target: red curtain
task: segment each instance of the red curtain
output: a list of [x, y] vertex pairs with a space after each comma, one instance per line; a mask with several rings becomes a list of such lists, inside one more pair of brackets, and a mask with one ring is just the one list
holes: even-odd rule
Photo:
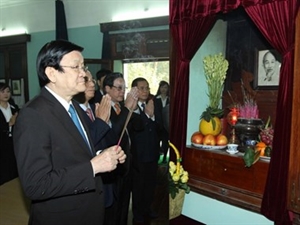
[[[268, 193], [264, 197], [262, 208], [262, 213], [277, 224], [286, 224], [283, 222], [289, 220], [287, 216], [286, 203], [289, 143], [292, 88], [293, 62], [293, 45], [294, 41], [295, 17], [298, 7], [296, 7], [296, 0], [226, 0], [209, 0], [205, 1], [193, 0], [170, 0], [170, 24], [173, 40], [173, 57], [171, 61], [171, 74], [170, 78], [171, 88], [171, 96], [172, 102], [170, 116], [171, 120], [170, 139], [182, 152], [185, 148], [186, 138], [187, 114], [188, 102], [189, 80], [189, 67], [190, 61], [206, 37], [212, 26], [215, 21], [214, 15], [219, 12], [228, 12], [240, 6], [245, 7], [248, 13], [261, 31], [267, 38], [272, 45], [283, 55], [283, 60], [281, 72], [281, 76], [278, 93], [278, 99], [277, 116], [275, 132], [274, 143], [275, 148], [272, 156], [267, 183]], [[276, 186], [276, 190], [269, 192]], [[281, 176], [278, 176], [279, 169]]]
[[[170, 121], [172, 129], [170, 136], [170, 141], [179, 149], [181, 153], [185, 146], [186, 140], [187, 109], [188, 105], [189, 77], [189, 69], [190, 61], [193, 57], [211, 29], [215, 21], [215, 15], [209, 16], [197, 20], [187, 21], [177, 24], [170, 24], [173, 40], [173, 51], [175, 48], [176, 56], [171, 61], [171, 67], [176, 70], [171, 70], [170, 84], [171, 82], [171, 111], [170, 115], [171, 121]], [[174, 67], [172, 63], [175, 62]]]
[[288, 212], [286, 206], [287, 206], [288, 176], [290, 145], [291, 126], [293, 79], [294, 58], [295, 36], [295, 20], [298, 9], [296, 0], [288, 0], [290, 1], [279, 2], [263, 5], [258, 5], [245, 8], [247, 13], [268, 41], [283, 57], [280, 75], [280, 82], [278, 91], [277, 110], [276, 114], [278, 119], [275, 122], [275, 130], [272, 155], [272, 159], [270, 162], [268, 175], [263, 199], [261, 211], [263, 215], [272, 220], [277, 224], [291, 224]]

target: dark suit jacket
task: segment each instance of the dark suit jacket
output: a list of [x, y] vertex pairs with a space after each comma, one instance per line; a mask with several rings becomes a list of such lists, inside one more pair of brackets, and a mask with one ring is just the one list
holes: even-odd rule
[[96, 90], [94, 96], [90, 101], [90, 103], [100, 103], [101, 99], [102, 101], [103, 94], [99, 91], [101, 90]]
[[162, 113], [162, 117], [163, 125], [166, 131], [169, 133], [169, 112], [170, 104], [167, 104], [163, 109]]
[[[156, 121], [157, 121], [159, 125], [159, 129], [161, 130], [164, 129], [163, 114], [163, 110], [164, 108], [162, 104], [161, 98], [159, 98], [155, 97], [154, 99], [155, 113]], [[169, 103], [169, 98], [167, 98], [166, 105], [170, 104]]]
[[84, 118], [90, 130], [90, 132], [94, 147], [96, 151], [101, 150], [103, 150], [108, 147], [115, 144], [110, 141], [108, 141], [110, 135], [108, 135], [111, 129], [107, 123], [100, 119], [95, 117], [94, 110], [95, 112], [95, 104], [91, 103], [90, 104], [91, 108], [94, 115], [95, 121], [94, 119], [93, 123], [86, 113], [81, 107], [81, 109], [84, 115]]
[[[1, 135], [0, 137], [7, 137], [9, 134], [9, 124], [10, 123], [6, 122], [6, 119], [1, 110], [0, 111], [0, 135]], [[10, 106], [12, 114], [13, 116], [17, 111], [18, 113], [19, 109], [17, 105], [14, 105], [10, 104]], [[1, 138], [0, 140], [2, 140]], [[2, 141], [1, 143], [3, 143]]]
[[132, 141], [132, 145], [133, 161], [141, 162], [145, 163], [146, 162], [151, 162], [158, 161], [159, 155], [159, 143], [158, 134], [159, 126], [155, 119], [155, 122], [145, 114], [139, 106], [140, 114], [134, 113], [133, 122], [135, 125], [131, 127], [130, 132], [130, 136]]
[[[114, 132], [117, 138], [116, 139], [116, 143], [118, 142], [120, 137], [128, 115], [129, 114], [129, 110], [121, 104], [121, 111], [119, 115], [117, 115], [113, 107], [111, 107], [111, 114], [110, 118], [112, 125], [112, 129]], [[128, 128], [127, 130], [124, 134], [122, 139], [120, 143], [120, 145], [124, 151], [127, 156], [125, 163], [121, 165], [119, 164], [117, 169], [116, 172], [120, 175], [124, 175], [128, 172], [131, 162], [130, 142], [128, 134]]]
[[[58, 225], [80, 225], [84, 224], [89, 225], [93, 224], [98, 225], [103, 223], [104, 204], [103, 187], [101, 176], [94, 177], [92, 167], [90, 161], [92, 157], [89, 148], [77, 129], [65, 108], [43, 87], [41, 93], [23, 107], [19, 114], [15, 127], [14, 134], [15, 153], [18, 165], [20, 179], [25, 193], [32, 201], [29, 224]], [[90, 132], [83, 118], [83, 114], [77, 102], [72, 102], [81, 120], [91, 142]]]
[[[96, 120], [92, 121], [91, 120], [83, 109], [82, 110], [83, 114], [85, 115], [84, 118], [90, 130], [91, 135], [95, 150], [97, 151], [99, 150], [103, 150], [117, 143], [116, 141], [117, 137], [108, 124], [102, 120], [98, 118], [96, 118], [94, 113], [95, 109], [95, 104], [91, 103], [90, 104], [91, 108], [94, 115], [95, 119]], [[114, 194], [113, 185], [111, 179], [109, 179], [112, 172], [108, 172], [106, 173], [102, 173], [101, 176], [104, 183], [105, 205], [105, 207], [108, 207], [112, 205], [114, 201]]]
[[[9, 123], [7, 122], [5, 117], [1, 110], [0, 111], [0, 185], [13, 179], [17, 177], [18, 175], [16, 162], [13, 150], [13, 142], [10, 131], [9, 130]], [[14, 105], [10, 104], [11, 111], [13, 115], [20, 110], [17, 105]], [[12, 126], [12, 130], [14, 129]]]

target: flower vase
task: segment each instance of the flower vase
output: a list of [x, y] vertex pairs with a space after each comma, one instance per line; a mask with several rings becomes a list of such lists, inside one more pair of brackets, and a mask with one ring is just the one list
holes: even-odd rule
[[169, 195], [169, 220], [170, 220], [177, 217], [181, 215], [184, 201], [185, 193], [185, 191], [181, 189], [179, 189], [179, 194], [178, 192], [173, 200], [170, 194]]

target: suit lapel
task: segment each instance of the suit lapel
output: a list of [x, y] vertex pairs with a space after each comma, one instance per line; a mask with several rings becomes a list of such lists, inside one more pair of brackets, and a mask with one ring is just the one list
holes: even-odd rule
[[[62, 129], [65, 129], [67, 133], [68, 133], [73, 137], [74, 141], [74, 142], [78, 143], [81, 147], [85, 151], [90, 155], [91, 155], [90, 150], [87, 144], [77, 129], [77, 128], [70, 117], [68, 113], [58, 100], [44, 88], [43, 88], [41, 92], [41, 95], [48, 99], [51, 103], [48, 107], [54, 108], [54, 110], [51, 110], [57, 119], [62, 125]], [[77, 102], [72, 101], [73, 104], [85, 129], [86, 130], [89, 141], [90, 144], [91, 142], [91, 137], [88, 130], [82, 115], [78, 107], [80, 107]], [[93, 146], [91, 144], [92, 150], [94, 152]]]

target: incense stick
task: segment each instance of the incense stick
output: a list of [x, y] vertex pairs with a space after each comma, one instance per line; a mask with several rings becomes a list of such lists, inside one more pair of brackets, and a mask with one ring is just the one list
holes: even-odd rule
[[116, 150], [120, 145], [120, 143], [122, 139], [126, 129], [131, 116], [133, 112], [133, 110], [131, 109], [128, 114], [126, 120], [122, 131], [119, 139], [117, 145]]

